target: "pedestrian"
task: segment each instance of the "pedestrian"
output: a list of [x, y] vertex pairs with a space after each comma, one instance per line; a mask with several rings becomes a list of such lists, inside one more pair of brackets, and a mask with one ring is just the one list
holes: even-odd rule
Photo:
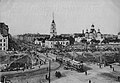
[[56, 78], [58, 75], [56, 74], [58, 74], [57, 70], [55, 73]]
[[89, 80], [89, 83], [91, 83], [91, 80]]
[[118, 82], [120, 80], [120, 76], [118, 76]]
[[47, 69], [46, 67], [47, 71], [49, 70], [48, 66]]
[[101, 64], [99, 64], [100, 69], [101, 68]]
[[45, 74], [45, 79], [48, 80], [48, 76], [46, 75]]
[[87, 71], [85, 71], [85, 75], [87, 75]]
[[114, 72], [114, 68], [113, 66], [113, 70]]
[[112, 65], [110, 65], [110, 68], [112, 68]]

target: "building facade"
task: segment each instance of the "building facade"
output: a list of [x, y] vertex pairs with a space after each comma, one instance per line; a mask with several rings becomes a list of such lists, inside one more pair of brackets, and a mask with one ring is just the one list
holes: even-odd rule
[[86, 29], [85, 38], [89, 40], [90, 39], [94, 39], [101, 40], [102, 38], [102, 33], [101, 33], [99, 28], [97, 32], [94, 28], [94, 25], [92, 23], [91, 28], [89, 32], [88, 29]]
[[43, 39], [39, 38], [37, 38], [34, 40], [34, 44], [41, 46], [43, 46]]
[[64, 40], [55, 38], [51, 38], [51, 39], [45, 41], [45, 47], [52, 48], [56, 48], [56, 44], [57, 45], [61, 46], [60, 45], [62, 46], [66, 46], [70, 44], [70, 41], [68, 40]]
[[7, 49], [8, 51], [8, 40], [9, 32], [8, 34], [9, 30], [8, 26], [4, 23], [0, 23], [0, 50], [6, 51]]
[[29, 34], [17, 35], [18, 40], [19, 39], [22, 40], [33, 43], [36, 39], [41, 39], [39, 38], [45, 39], [49, 39], [50, 37], [50, 35], [44, 34], [38, 34], [40, 33], [36, 34], [31, 34], [27, 33]]
[[86, 39], [88, 41], [92, 41], [90, 40], [94, 39], [102, 41], [103, 40], [102, 36], [102, 32], [101, 34], [100, 29], [97, 30], [99, 31], [95, 30], [93, 23], [91, 26], [91, 28], [89, 32], [87, 28], [85, 33], [83, 29], [82, 32], [83, 33], [74, 34], [75, 42], [81, 42], [82, 39]]

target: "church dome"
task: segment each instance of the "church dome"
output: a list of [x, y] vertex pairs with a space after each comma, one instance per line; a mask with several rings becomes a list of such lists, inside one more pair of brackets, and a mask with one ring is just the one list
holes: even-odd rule
[[55, 23], [53, 19], [52, 22], [53, 23]]
[[91, 26], [92, 27], [94, 27], [93, 23]]

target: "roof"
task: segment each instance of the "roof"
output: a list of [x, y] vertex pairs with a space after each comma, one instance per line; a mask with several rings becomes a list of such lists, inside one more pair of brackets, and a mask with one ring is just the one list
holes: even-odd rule
[[44, 39], [42, 38], [37, 38], [34, 40], [42, 41]]
[[86, 34], [80, 33], [74, 33], [74, 37], [84, 37], [85, 35]]
[[96, 30], [95, 29], [91, 29], [90, 33], [93, 33], [95, 31], [96, 33]]
[[41, 38], [37, 38], [33, 41], [39, 41], [43, 43], [45, 43], [45, 40], [47, 39]]
[[70, 37], [72, 35], [70, 34], [62, 34], [59, 36], [66, 37]]
[[48, 40], [49, 41], [67, 41], [67, 39], [62, 39], [58, 37], [53, 37]]
[[96, 33], [100, 33], [102, 32], [98, 32]]

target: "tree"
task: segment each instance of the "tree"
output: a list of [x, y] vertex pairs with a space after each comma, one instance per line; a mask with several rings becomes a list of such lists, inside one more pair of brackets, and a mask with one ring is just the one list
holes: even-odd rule
[[100, 43], [100, 40], [92, 39], [90, 42], [93, 44], [97, 44]]
[[9, 34], [8, 39], [9, 43], [8, 41], [8, 50], [20, 50], [20, 46], [18, 45], [22, 45], [20, 43], [20, 41], [18, 41], [18, 40], [14, 38]]
[[102, 42], [102, 43], [106, 44], [110, 42], [109, 41], [106, 37]]
[[74, 44], [75, 40], [71, 35], [68, 39], [70, 41], [70, 45], [73, 44]]
[[83, 43], [87, 43], [87, 40], [86, 39], [82, 39], [81, 42]]

